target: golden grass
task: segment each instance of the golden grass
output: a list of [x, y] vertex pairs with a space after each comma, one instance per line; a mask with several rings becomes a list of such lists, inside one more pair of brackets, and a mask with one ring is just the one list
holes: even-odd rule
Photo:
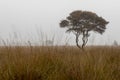
[[7, 47], [0, 47], [0, 80], [120, 80], [120, 47], [97, 47], [86, 47], [85, 51], [84, 52], [75, 47], [70, 47], [64, 46], [58, 47], [60, 46], [52, 47], [47, 47], [41, 46], [43, 47], [33, 46], [22, 46], [10, 47], [5, 46]]

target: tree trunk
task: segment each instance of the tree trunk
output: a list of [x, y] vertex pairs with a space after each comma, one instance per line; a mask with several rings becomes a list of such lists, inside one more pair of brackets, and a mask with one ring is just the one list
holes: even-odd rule
[[82, 48], [82, 50], [88, 41], [88, 37], [85, 35], [83, 35], [82, 42], [83, 40]]
[[76, 35], [76, 44], [79, 49], [82, 49], [78, 42], [79, 42], [79, 35]]

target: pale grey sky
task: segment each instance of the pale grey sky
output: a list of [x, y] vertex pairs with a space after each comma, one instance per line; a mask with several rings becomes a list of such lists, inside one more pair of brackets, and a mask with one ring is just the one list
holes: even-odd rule
[[8, 38], [9, 39], [12, 34], [12, 33], [17, 32], [21, 35], [23, 40], [27, 40], [33, 38], [33, 40], [36, 40], [37, 35], [37, 31], [41, 31], [49, 37], [53, 36], [55, 34], [57, 41], [64, 41], [64, 39], [67, 35], [71, 40], [70, 39], [70, 43], [74, 43], [73, 39], [70, 38], [74, 38], [74, 36], [72, 35], [65, 34], [65, 29], [61, 29], [59, 28], [59, 24], [60, 20], [61, 20], [68, 16], [69, 14], [70, 13], [75, 10], [85, 10], [94, 12], [100, 16], [101, 16], [110, 22], [107, 26], [106, 32], [102, 35], [94, 35], [96, 34], [91, 35], [89, 42], [89, 43], [93, 43], [92, 41], [93, 37], [95, 41], [95, 44], [110, 44], [115, 40], [119, 42], [120, 44], [120, 35], [119, 37], [120, 31], [120, 26], [119, 22], [120, 18], [120, 1], [118, 0], [0, 0], [0, 37], [4, 39]]

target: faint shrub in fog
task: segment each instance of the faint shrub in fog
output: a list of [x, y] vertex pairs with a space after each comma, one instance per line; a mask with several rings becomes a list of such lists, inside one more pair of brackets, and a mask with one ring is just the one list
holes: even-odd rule
[[119, 45], [117, 41], [115, 40], [114, 39], [113, 46], [118, 46]]
[[50, 40], [46, 40], [45, 45], [48, 46], [53, 46], [54, 41]]

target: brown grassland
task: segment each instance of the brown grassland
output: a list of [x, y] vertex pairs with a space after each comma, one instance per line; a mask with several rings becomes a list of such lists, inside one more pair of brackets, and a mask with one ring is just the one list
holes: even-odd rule
[[34, 46], [16, 46], [14, 47], [10, 46], [6, 46], [4, 47], [0, 47], [0, 80], [120, 80], [120, 47], [116, 47], [110, 46], [112, 47], [106, 46], [95, 46], [87, 47], [86, 46], [85, 51], [82, 51], [76, 47], [72, 46], [58, 46], [50, 47], [40, 46], [42, 47]]

